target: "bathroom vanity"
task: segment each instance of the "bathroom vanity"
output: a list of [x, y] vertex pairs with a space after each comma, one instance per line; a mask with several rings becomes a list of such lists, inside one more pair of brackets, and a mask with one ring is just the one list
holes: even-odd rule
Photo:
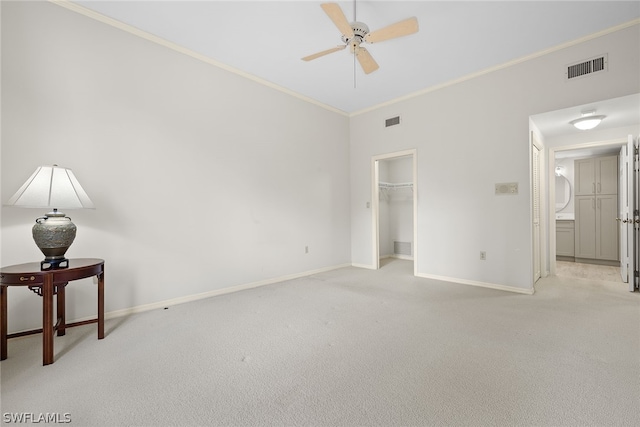
[[556, 260], [574, 261], [575, 253], [575, 222], [572, 215], [565, 215], [563, 219], [556, 219]]

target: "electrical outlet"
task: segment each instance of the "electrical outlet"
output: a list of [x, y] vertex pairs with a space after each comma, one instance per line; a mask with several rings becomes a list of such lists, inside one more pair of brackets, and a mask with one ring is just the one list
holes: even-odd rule
[[486, 252], [484, 251], [480, 251], [480, 260], [486, 260]]

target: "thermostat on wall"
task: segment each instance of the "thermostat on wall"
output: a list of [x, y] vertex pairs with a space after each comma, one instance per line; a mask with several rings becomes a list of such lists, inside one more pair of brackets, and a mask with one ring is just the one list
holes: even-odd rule
[[511, 195], [518, 194], [518, 183], [498, 183], [496, 184], [495, 185], [495, 194], [498, 195]]

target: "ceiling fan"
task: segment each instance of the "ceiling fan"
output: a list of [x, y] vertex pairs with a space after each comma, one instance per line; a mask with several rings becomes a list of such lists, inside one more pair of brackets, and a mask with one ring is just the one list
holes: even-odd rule
[[416, 17], [412, 17], [390, 25], [381, 29], [371, 32], [366, 24], [361, 22], [355, 21], [355, 1], [354, 4], [354, 22], [349, 23], [346, 18], [340, 7], [337, 3], [322, 3], [321, 7], [342, 34], [342, 40], [345, 44], [301, 58], [305, 61], [310, 61], [334, 52], [342, 50], [349, 46], [352, 52], [360, 64], [366, 75], [378, 69], [378, 65], [366, 48], [360, 45], [364, 42], [371, 44], [416, 33], [418, 30], [418, 22]]

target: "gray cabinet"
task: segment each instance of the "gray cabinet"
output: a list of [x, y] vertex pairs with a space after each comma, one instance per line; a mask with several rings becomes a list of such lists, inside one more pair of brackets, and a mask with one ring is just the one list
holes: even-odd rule
[[608, 156], [575, 160], [575, 167], [575, 257], [587, 260], [615, 261], [619, 260], [617, 212], [618, 208], [618, 163], [617, 156]]
[[596, 196], [596, 259], [618, 261], [619, 257], [618, 224], [616, 220], [618, 208], [617, 194], [615, 195], [604, 195]]
[[618, 180], [618, 160], [617, 156], [606, 156], [604, 157], [599, 157], [580, 159], [575, 160], [574, 164], [575, 172], [574, 180], [575, 184], [575, 196], [587, 195], [608, 194], [617, 194]]
[[575, 245], [574, 220], [558, 220], [556, 223], [556, 254], [557, 258], [570, 257], [575, 257]]
[[596, 205], [595, 196], [576, 196], [574, 201], [575, 211], [575, 258], [596, 258]]

